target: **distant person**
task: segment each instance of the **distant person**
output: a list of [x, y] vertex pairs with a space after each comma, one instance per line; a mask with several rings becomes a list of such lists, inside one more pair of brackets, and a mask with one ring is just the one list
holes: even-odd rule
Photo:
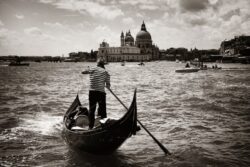
[[105, 65], [104, 60], [100, 59], [97, 63], [97, 67], [90, 69], [90, 81], [89, 100], [89, 129], [91, 129], [94, 127], [95, 117], [96, 104], [98, 103], [98, 116], [102, 117], [100, 118], [102, 119], [107, 117], [106, 108], [106, 99], [105, 86], [108, 88], [110, 88], [110, 77], [109, 73], [105, 70], [104, 63]]
[[185, 67], [186, 68], [190, 68], [190, 66], [188, 62]]

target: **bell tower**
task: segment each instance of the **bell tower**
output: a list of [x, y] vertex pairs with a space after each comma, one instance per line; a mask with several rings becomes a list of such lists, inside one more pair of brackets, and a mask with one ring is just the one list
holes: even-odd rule
[[120, 38], [121, 40], [121, 46], [124, 46], [125, 45], [124, 36], [124, 34], [122, 30]]

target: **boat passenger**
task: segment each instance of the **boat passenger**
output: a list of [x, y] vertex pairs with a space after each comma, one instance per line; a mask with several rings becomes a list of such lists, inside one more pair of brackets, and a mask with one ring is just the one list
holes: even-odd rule
[[109, 73], [105, 70], [104, 64], [105, 64], [103, 59], [99, 59], [97, 63], [97, 67], [90, 69], [90, 81], [89, 100], [89, 129], [91, 129], [94, 127], [95, 117], [96, 104], [98, 103], [98, 113], [97, 115], [101, 117], [101, 119], [105, 118], [107, 117], [106, 108], [106, 98], [105, 87], [110, 88], [110, 77]]

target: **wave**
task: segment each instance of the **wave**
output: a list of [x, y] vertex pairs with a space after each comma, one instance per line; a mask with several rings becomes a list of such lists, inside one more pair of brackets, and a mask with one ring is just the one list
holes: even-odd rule
[[178, 127], [176, 127], [174, 128], [167, 133], [175, 133], [179, 132], [186, 131], [186, 129]]
[[24, 118], [20, 119], [23, 121], [20, 124], [18, 128], [26, 131], [30, 131], [36, 133], [38, 133], [44, 135], [52, 135], [55, 133], [56, 133], [61, 130], [62, 126], [62, 117], [60, 116], [55, 116], [48, 113], [42, 112], [37, 114], [36, 114], [34, 118]]
[[211, 128], [200, 125], [194, 125], [192, 126], [188, 126], [191, 128], [195, 129], [208, 131], [212, 131], [212, 129]]
[[211, 144], [220, 145], [222, 145], [228, 143], [227, 141], [219, 140], [214, 140], [216, 141], [212, 141]]

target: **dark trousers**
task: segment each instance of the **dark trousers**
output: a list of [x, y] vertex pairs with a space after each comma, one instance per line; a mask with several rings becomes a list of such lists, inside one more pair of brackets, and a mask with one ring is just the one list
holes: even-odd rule
[[96, 104], [98, 103], [98, 116], [102, 117], [100, 118], [105, 118], [107, 117], [106, 108], [106, 93], [98, 91], [89, 91], [89, 128], [93, 128], [94, 127], [95, 117]]

